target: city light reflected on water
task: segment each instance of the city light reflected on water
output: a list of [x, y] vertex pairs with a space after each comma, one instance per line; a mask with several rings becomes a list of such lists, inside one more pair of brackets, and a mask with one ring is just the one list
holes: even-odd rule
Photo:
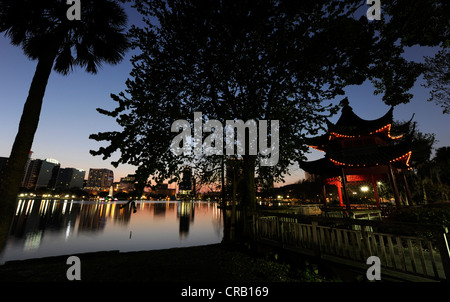
[[212, 202], [150, 201], [137, 201], [134, 205], [124, 201], [106, 202], [62, 200], [37, 200], [19, 200], [8, 241], [0, 257], [1, 264], [7, 261], [99, 251], [118, 250], [122, 252], [171, 248], [210, 244], [221, 242], [223, 234], [223, 218], [217, 204]]

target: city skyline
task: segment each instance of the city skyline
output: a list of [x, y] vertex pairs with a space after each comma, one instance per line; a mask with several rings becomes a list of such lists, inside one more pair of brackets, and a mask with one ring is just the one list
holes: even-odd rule
[[[111, 110], [117, 105], [110, 97], [111, 93], [117, 94], [126, 89], [125, 83], [132, 69], [130, 57], [138, 52], [130, 49], [121, 63], [116, 66], [104, 65], [97, 75], [91, 75], [78, 68], [67, 76], [58, 75], [55, 71], [51, 74], [44, 99], [41, 117], [32, 148], [34, 158], [55, 158], [67, 167], [75, 167], [87, 171], [91, 168], [104, 168], [113, 170], [115, 183], [129, 174], [134, 174], [137, 167], [125, 164], [115, 168], [109, 163], [118, 158], [118, 154], [107, 160], [90, 155], [89, 150], [96, 150], [104, 144], [89, 139], [90, 134], [106, 131], [121, 130], [114, 120], [97, 113], [96, 108]], [[37, 62], [29, 60], [20, 48], [11, 45], [9, 39], [0, 35], [0, 86], [2, 105], [0, 116], [2, 123], [0, 156], [9, 157], [23, 107]], [[410, 103], [396, 106], [393, 114], [400, 120], [409, 120], [414, 113], [414, 121], [418, 121], [418, 130], [424, 133], [435, 133], [437, 141], [436, 148], [450, 145], [449, 115], [442, 114], [442, 109], [434, 103], [427, 102], [430, 90], [421, 86], [423, 81], [421, 76], [410, 92], [414, 95]], [[390, 108], [382, 102], [380, 95], [373, 95], [374, 88], [371, 83], [366, 82], [359, 86], [351, 86], [344, 90], [356, 114], [365, 119], [374, 119], [383, 114]], [[408, 59], [423, 62], [423, 55], [434, 55], [437, 49], [426, 47], [410, 47], [405, 55]], [[292, 175], [287, 177], [285, 184], [294, 183], [304, 177], [304, 172], [297, 166], [291, 170]], [[129, 24], [137, 24], [140, 18], [134, 10], [129, 10]], [[322, 157], [322, 153], [313, 150], [308, 156], [309, 160]], [[193, 113], [186, 113], [186, 118], [191, 117]], [[339, 114], [330, 119], [333, 123]], [[345, 96], [331, 101], [335, 103]], [[279, 121], [282, 128], [283, 121]]]

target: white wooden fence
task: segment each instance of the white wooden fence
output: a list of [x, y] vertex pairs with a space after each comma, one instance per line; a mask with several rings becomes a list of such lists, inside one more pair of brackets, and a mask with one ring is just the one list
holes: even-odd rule
[[[381, 267], [390, 270], [441, 281], [450, 281], [450, 253], [447, 240], [447, 229], [439, 226], [424, 226], [401, 224], [391, 224], [375, 221], [348, 219], [314, 217], [305, 222], [299, 216], [286, 214], [264, 215], [259, 214], [254, 217], [254, 234], [257, 241], [281, 247], [285, 249], [314, 256], [325, 259], [333, 259], [338, 262], [345, 260], [345, 263], [365, 264], [366, 259], [370, 256], [378, 256], [381, 261]], [[378, 230], [393, 230], [394, 232], [379, 231]], [[414, 235], [404, 235], [412, 231]], [[418, 237], [417, 232], [425, 235]]]

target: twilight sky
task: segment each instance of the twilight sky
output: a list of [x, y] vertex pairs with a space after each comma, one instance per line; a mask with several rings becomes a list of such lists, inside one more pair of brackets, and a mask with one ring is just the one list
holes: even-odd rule
[[[53, 158], [58, 160], [62, 167], [73, 167], [86, 170], [86, 179], [89, 168], [108, 168], [114, 171], [115, 181], [119, 181], [121, 177], [134, 173], [136, 166], [122, 165], [116, 169], [110, 164], [111, 159], [105, 160], [89, 155], [89, 149], [97, 150], [99, 146], [104, 145], [88, 138], [90, 134], [105, 131], [121, 130], [114, 119], [100, 114], [94, 109], [99, 108], [111, 110], [117, 105], [110, 97], [111, 92], [116, 94], [126, 89], [125, 82], [132, 68], [130, 61], [132, 53], [130, 50], [120, 65], [112, 66], [105, 64], [97, 75], [91, 75], [78, 68], [66, 77], [52, 72], [46, 90], [38, 129], [35, 136], [32, 149], [34, 158]], [[37, 62], [29, 60], [20, 48], [10, 45], [9, 39], [0, 34], [0, 157], [9, 157], [22, 111]], [[420, 77], [411, 91], [414, 96], [410, 103], [396, 106], [394, 112], [394, 120], [407, 121], [415, 113], [414, 120], [418, 122], [418, 130], [425, 133], [435, 133], [438, 141], [435, 147], [450, 146], [450, 115], [443, 115], [440, 107], [427, 101], [430, 91], [420, 85], [423, 81]], [[352, 86], [345, 90], [355, 113], [364, 119], [375, 119], [386, 113], [389, 108], [382, 101], [380, 96], [373, 96], [374, 87], [369, 82], [359, 86]], [[435, 55], [436, 49], [418, 47], [409, 49], [404, 55], [410, 60], [423, 61], [423, 55]], [[286, 176], [286, 184], [295, 182], [304, 177], [303, 171], [296, 166], [292, 168], [291, 176]], [[134, 10], [128, 10], [130, 24], [141, 18]], [[308, 158], [315, 159], [323, 156], [321, 152], [315, 151]], [[335, 116], [331, 121], [335, 122], [339, 116]], [[193, 113], [185, 118], [193, 118]], [[280, 120], [280, 128], [284, 121]]]

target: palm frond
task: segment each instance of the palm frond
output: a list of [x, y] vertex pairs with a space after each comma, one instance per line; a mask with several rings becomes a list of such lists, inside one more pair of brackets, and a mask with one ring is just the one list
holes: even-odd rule
[[0, 29], [11, 41], [13, 45], [21, 46], [25, 54], [32, 59], [38, 59], [43, 55], [56, 48], [58, 49], [54, 67], [56, 72], [66, 75], [71, 72], [76, 65], [80, 66], [90, 73], [96, 73], [103, 62], [110, 64], [116, 64], [120, 62], [129, 46], [126, 30], [127, 16], [124, 10], [118, 2], [113, 0], [83, 0], [81, 7], [82, 21], [71, 21], [67, 19], [66, 12], [68, 8], [65, 0], [0, 0]]

